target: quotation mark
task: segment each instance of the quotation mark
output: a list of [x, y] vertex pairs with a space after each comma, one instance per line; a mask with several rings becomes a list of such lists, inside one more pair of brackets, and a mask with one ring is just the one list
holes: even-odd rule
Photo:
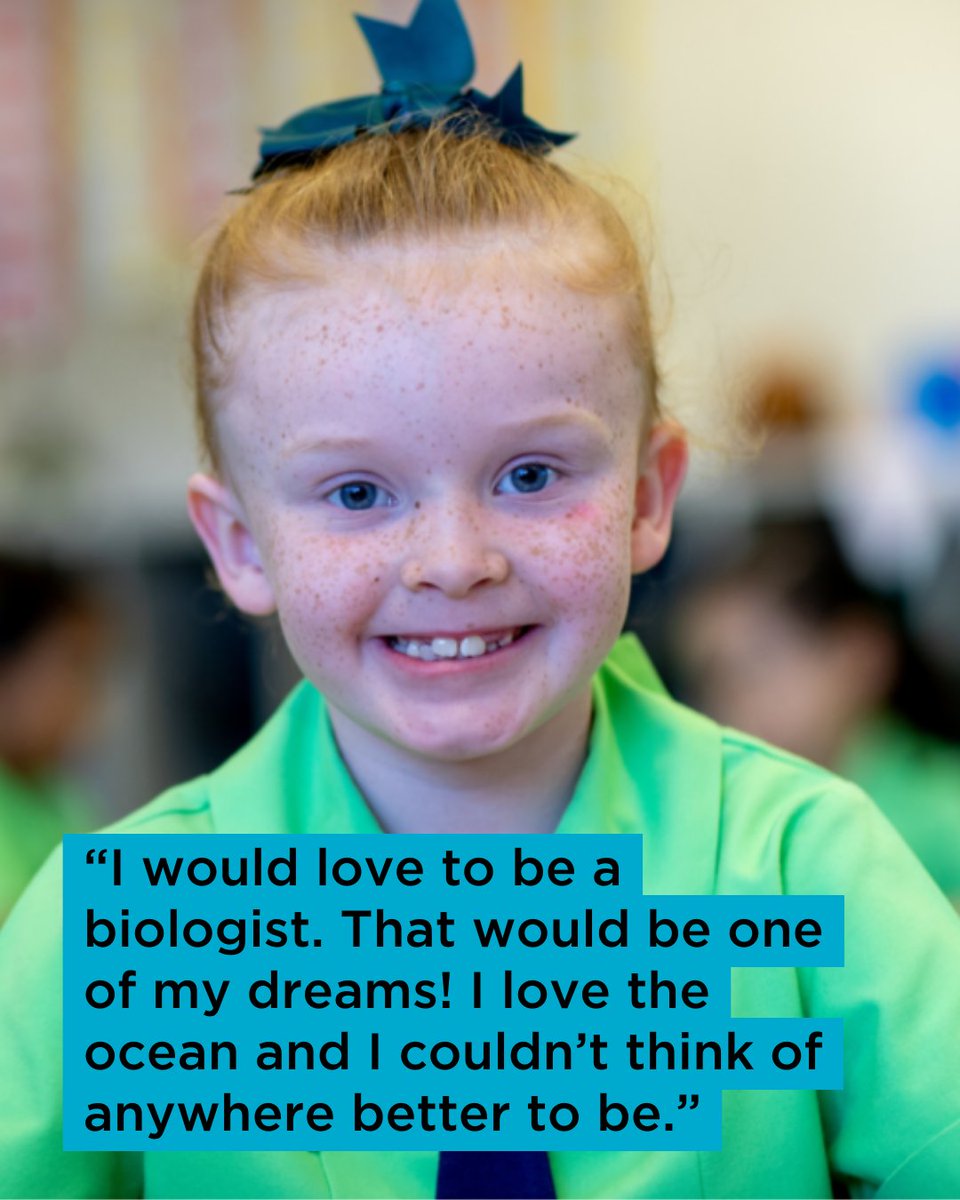
[[[679, 1094], [678, 1099], [678, 1109], [686, 1109], [689, 1111], [695, 1109], [699, 1106], [699, 1094]], [[665, 1122], [663, 1126], [665, 1131], [673, 1131], [673, 1124], [669, 1122]]]
[[105, 865], [108, 861], [112, 861], [113, 871], [113, 886], [120, 886], [121, 880], [121, 853], [119, 847], [112, 850], [106, 849], [98, 849], [91, 848], [86, 852], [85, 861], [87, 865]]

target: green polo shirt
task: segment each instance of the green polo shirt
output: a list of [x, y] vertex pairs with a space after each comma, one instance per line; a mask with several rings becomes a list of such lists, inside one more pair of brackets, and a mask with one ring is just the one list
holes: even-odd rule
[[33, 876], [66, 832], [77, 832], [90, 826], [84, 821], [82, 799], [70, 785], [58, 776], [51, 775], [35, 780], [23, 779], [0, 763], [0, 925]]
[[[647, 892], [694, 894], [844, 893], [846, 900], [846, 967], [741, 969], [733, 971], [733, 1015], [840, 1016], [845, 1022], [845, 1088], [835, 1092], [726, 1092], [722, 1151], [551, 1153], [558, 1197], [718, 1197], [831, 1196], [831, 1176], [841, 1176], [853, 1196], [960, 1196], [960, 921], [887, 823], [860, 792], [818, 768], [720, 728], [664, 696], [635, 642], [622, 640], [598, 675], [589, 755], [559, 832], [643, 832]], [[0, 939], [0, 1194], [45, 1196], [264, 1197], [433, 1197], [438, 1161], [436, 1153], [65, 1153], [60, 1150], [60, 864], [55, 858], [28, 892]], [[218, 771], [167, 793], [116, 826], [129, 833], [210, 832], [317, 833], [376, 832], [376, 823], [339, 757], [320, 696], [302, 684], [258, 735]]]
[[934, 879], [955, 904], [960, 904], [960, 749], [926, 736], [891, 716], [877, 719], [861, 730], [845, 751], [837, 771], [868, 793], [909, 844]]

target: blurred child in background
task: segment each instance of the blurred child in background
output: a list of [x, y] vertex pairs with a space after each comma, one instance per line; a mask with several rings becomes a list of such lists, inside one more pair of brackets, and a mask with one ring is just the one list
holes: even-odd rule
[[0, 923], [28, 882], [66, 832], [79, 832], [90, 827], [82, 794], [63, 774], [63, 760], [82, 740], [96, 706], [99, 670], [105, 633], [103, 617], [96, 602], [80, 578], [49, 564], [0, 554]]
[[853, 780], [872, 796], [954, 903], [960, 906], [960, 751], [950, 744], [960, 733], [954, 698], [916, 646], [897, 600], [872, 590], [852, 571], [826, 519], [766, 520], [755, 527], [743, 552], [692, 587], [674, 631], [674, 648], [690, 699], [714, 718], [824, 765]]

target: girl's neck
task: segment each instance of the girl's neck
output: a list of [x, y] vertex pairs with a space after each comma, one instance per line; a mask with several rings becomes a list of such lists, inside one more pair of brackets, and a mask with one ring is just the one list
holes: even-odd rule
[[541, 833], [554, 831], [573, 794], [587, 753], [591, 714], [590, 689], [520, 742], [495, 754], [459, 762], [439, 762], [412, 755], [352, 725], [342, 727], [331, 710], [331, 720], [341, 752], [353, 778], [384, 831], [397, 833]]

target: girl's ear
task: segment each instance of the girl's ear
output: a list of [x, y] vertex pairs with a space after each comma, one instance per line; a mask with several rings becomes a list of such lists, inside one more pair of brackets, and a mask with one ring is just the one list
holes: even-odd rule
[[259, 552], [238, 499], [230, 488], [211, 476], [197, 473], [188, 482], [188, 509], [193, 525], [208, 551], [223, 589], [240, 610], [251, 615], [267, 615], [275, 610], [275, 601], [272, 587], [264, 571]]
[[636, 487], [634, 516], [631, 538], [631, 562], [634, 575], [649, 570], [661, 560], [669, 542], [675, 504], [687, 469], [688, 453], [686, 440], [680, 427], [673, 422], [665, 421], [654, 426], [648, 438], [644, 459]]

